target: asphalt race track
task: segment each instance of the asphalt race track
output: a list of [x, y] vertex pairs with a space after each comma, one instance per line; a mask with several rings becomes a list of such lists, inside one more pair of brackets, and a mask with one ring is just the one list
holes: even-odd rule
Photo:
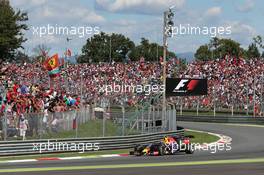
[[264, 175], [264, 126], [257, 126], [249, 125], [245, 126], [239, 125], [204, 123], [179, 122], [177, 124], [186, 128], [207, 131], [226, 135], [232, 137], [232, 150], [228, 151], [219, 151], [213, 154], [208, 151], [198, 151], [191, 155], [180, 154], [173, 156], [141, 157], [135, 157], [133, 156], [125, 157], [89, 159], [76, 160], [54, 161], [47, 161], [24, 163], [0, 164], [0, 174], [38, 175], [50, 175], [54, 174], [59, 175], [76, 175], [93, 174], [98, 175], [113, 174], [117, 175], [122, 174], [130, 175], [141, 174], [147, 175], [172, 174], [178, 174], [183, 175], [187, 174], [196, 175], [227, 175], [225, 174], [240, 175], [248, 174], [257, 175]]

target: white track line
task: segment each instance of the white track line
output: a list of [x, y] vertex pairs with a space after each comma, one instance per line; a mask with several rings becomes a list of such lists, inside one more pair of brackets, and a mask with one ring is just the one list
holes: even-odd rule
[[10, 163], [16, 163], [29, 162], [35, 162], [39, 160], [36, 159], [26, 159], [22, 160], [14, 160], [4, 161], [0, 163], [7, 163], [5, 162]]

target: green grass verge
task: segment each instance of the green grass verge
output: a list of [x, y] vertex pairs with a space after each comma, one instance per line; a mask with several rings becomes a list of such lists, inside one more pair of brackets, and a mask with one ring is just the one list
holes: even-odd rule
[[205, 143], [209, 143], [217, 141], [220, 138], [214, 135], [209, 134], [205, 132], [201, 132], [189, 131], [185, 131], [185, 135], [188, 136], [193, 136], [193, 138], [191, 138], [191, 142], [196, 143], [201, 143], [199, 144]]

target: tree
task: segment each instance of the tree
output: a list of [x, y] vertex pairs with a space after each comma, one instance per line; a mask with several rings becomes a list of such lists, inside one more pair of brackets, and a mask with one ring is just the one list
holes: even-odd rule
[[[253, 38], [254, 43], [259, 47], [257, 48], [264, 49], [263, 41], [261, 36], [259, 35]], [[261, 57], [264, 58], [264, 52], [263, 50]]]
[[[144, 57], [146, 61], [158, 61], [160, 57], [163, 57], [163, 46], [161, 46], [156, 43], [150, 43], [149, 40], [145, 39], [146, 38], [141, 38], [141, 40], [140, 45], [136, 46], [131, 52], [129, 55], [130, 59], [134, 61], [140, 60], [139, 59], [142, 57]], [[176, 57], [175, 53], [171, 52], [167, 50], [167, 59], [173, 58], [177, 58]]]
[[15, 55], [18, 48], [23, 48], [21, 44], [27, 40], [22, 36], [24, 36], [23, 31], [28, 30], [28, 28], [26, 24], [23, 23], [28, 20], [27, 13], [21, 12], [19, 9], [16, 13], [14, 10], [10, 5], [8, 1], [2, 0], [0, 0], [0, 57], [1, 61], [10, 60], [8, 61], [13, 60]]
[[257, 45], [254, 43], [253, 43], [248, 46], [247, 55], [248, 58], [259, 58], [260, 56], [260, 55]]
[[209, 49], [213, 51], [211, 52], [212, 54], [212, 59], [216, 58], [220, 56], [218, 52], [217, 53], [217, 49], [220, 43], [219, 41], [221, 40], [216, 37], [215, 37], [211, 39], [209, 45]]
[[83, 62], [90, 62], [90, 60], [94, 62], [109, 62], [113, 60], [116, 61], [122, 61], [126, 58], [127, 54], [135, 47], [135, 43], [128, 38], [121, 34], [117, 34], [113, 33], [114, 34], [109, 35], [103, 32], [99, 33], [101, 34], [94, 35], [93, 37], [87, 39], [87, 43], [83, 46], [82, 50], [82, 54], [79, 58], [78, 61]]
[[21, 51], [17, 51], [14, 58], [16, 59], [12, 60], [18, 63], [31, 62], [31, 61], [28, 55], [24, 53]]
[[263, 42], [262, 39], [263, 38], [259, 35], [253, 38], [254, 43], [258, 45], [259, 47], [264, 49], [264, 46], [262, 42]]
[[32, 61], [38, 61], [42, 62], [46, 59], [47, 55], [48, 57], [49, 51], [52, 49], [47, 46], [43, 44], [40, 44], [38, 45], [35, 47], [34, 47], [32, 51], [33, 51], [34, 56], [34, 60]]
[[208, 45], [206, 44], [201, 46], [197, 49], [197, 50], [195, 54], [195, 57], [197, 60], [206, 61], [213, 59], [211, 57], [211, 52]]
[[223, 39], [219, 40], [219, 46], [216, 50], [220, 55], [220, 57], [224, 57], [226, 55], [230, 55], [232, 56], [239, 57], [241, 53], [243, 50], [244, 49], [240, 48], [240, 44], [237, 42], [231, 39]]
[[208, 60], [212, 60], [218, 58], [224, 58], [225, 55], [230, 55], [236, 57], [247, 55], [244, 49], [239, 46], [241, 45], [237, 42], [231, 39], [219, 39], [215, 37], [211, 40], [210, 40], [209, 44], [206, 44], [199, 47], [195, 55], [196, 59], [200, 60], [204, 60], [204, 61]]

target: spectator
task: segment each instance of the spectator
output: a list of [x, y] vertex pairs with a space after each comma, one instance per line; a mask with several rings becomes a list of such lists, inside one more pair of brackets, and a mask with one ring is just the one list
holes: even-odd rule
[[24, 141], [26, 138], [26, 133], [29, 128], [28, 120], [26, 119], [25, 118], [23, 114], [21, 114], [19, 124], [20, 135]]

